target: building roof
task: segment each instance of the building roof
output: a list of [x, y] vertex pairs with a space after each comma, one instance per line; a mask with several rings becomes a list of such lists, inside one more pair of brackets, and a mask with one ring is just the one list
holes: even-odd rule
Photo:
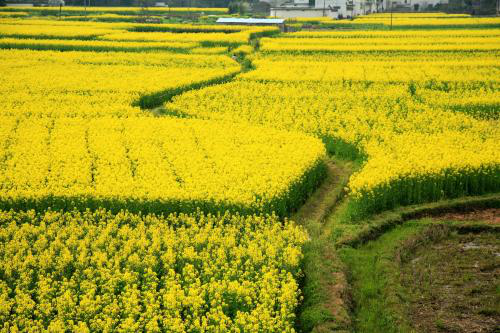
[[246, 24], [282, 24], [284, 23], [284, 19], [268, 19], [246, 18], [217, 18], [219, 19], [215, 22], [217, 23]]

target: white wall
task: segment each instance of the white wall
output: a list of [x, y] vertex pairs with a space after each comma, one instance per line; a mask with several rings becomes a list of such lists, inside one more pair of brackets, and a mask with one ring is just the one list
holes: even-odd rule
[[258, 1], [265, 2], [266, 2], [270, 4], [272, 8], [273, 7], [278, 7], [282, 5], [286, 0], [260, 0]]
[[[374, 12], [376, 9], [376, 5], [374, 1], [373, 2], [366, 0], [355, 0], [353, 10], [347, 10], [347, 0], [315, 0], [315, 7], [299, 6], [301, 7], [281, 7], [271, 8], [271, 17], [287, 18], [306, 17], [306, 18], [325, 17], [336, 19], [341, 15], [344, 18], [352, 15], [354, 17], [362, 14]], [[335, 11], [331, 10], [337, 7], [341, 7]], [[430, 1], [440, 1], [438, 0], [427, 0]], [[302, 0], [296, 0], [296, 2]]]
[[[426, 10], [429, 4], [433, 5], [434, 6], [437, 4], [448, 4], [448, 0], [397, 0], [393, 1], [394, 6], [399, 5], [401, 5], [408, 6], [410, 10], [414, 11], [414, 6], [415, 4], [419, 4], [419, 11], [421, 11]], [[390, 10], [390, 0], [386, 0], [384, 6], [385, 7], [389, 10]]]
[[328, 6], [334, 7], [335, 6], [340, 6], [344, 5], [345, 6], [346, 1], [344, 0], [316, 0], [315, 3], [315, 7], [317, 8], [321, 8], [325, 7], [328, 8]]
[[309, 8], [302, 8], [304, 9], [298, 8], [271, 8], [271, 16], [281, 18], [295, 18], [300, 17], [313, 18], [326, 16], [336, 18], [338, 13], [334, 13], [327, 9], [323, 13], [323, 9]]
[[[353, 10], [347, 10], [347, 5], [346, 7], [347, 1], [345, 0], [315, 0], [315, 8], [323, 8], [324, 6], [328, 9], [329, 8], [340, 7], [335, 17], [339, 15], [337, 14], [342, 14], [344, 18], [347, 16], [356, 16], [368, 13], [374, 12], [376, 9], [376, 5], [375, 1], [361, 0], [353, 0], [354, 6]], [[434, 1], [440, 1], [436, 0]]]

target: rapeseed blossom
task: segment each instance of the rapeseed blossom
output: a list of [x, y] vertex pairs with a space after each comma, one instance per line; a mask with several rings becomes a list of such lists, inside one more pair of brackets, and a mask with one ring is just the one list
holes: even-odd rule
[[[34, 211], [0, 211], [0, 269], [2, 273], [0, 284], [0, 332], [23, 332], [75, 330], [80, 332], [103, 331], [135, 332], [139, 331], [164, 332], [294, 332], [294, 313], [299, 301], [298, 279], [301, 273], [299, 263], [302, 257], [300, 248], [308, 237], [303, 229], [288, 220], [282, 224], [274, 215], [266, 217], [229, 215], [211, 216], [202, 214], [161, 216], [132, 214], [124, 211], [114, 215], [103, 209], [93, 211], [60, 213], [53, 211], [38, 213]], [[267, 251], [273, 246], [272, 254]]]
[[[278, 38], [265, 38], [262, 47], [264, 53], [251, 56], [256, 69], [243, 74], [234, 82], [186, 93], [175, 98], [167, 107], [194, 117], [258, 124], [292, 130], [301, 130], [322, 138], [330, 152], [364, 160], [363, 166], [349, 180], [348, 188], [355, 215], [378, 211], [399, 205], [439, 200], [443, 198], [497, 191], [500, 187], [500, 162], [498, 114], [500, 99], [498, 87], [498, 31], [451, 30], [447, 31], [431, 31], [359, 32], [331, 32], [301, 32]], [[470, 52], [478, 45], [488, 45], [481, 53]], [[310, 45], [324, 47], [318, 54]], [[463, 51], [448, 51], [458, 44]], [[379, 51], [374, 52], [377, 45], [383, 46]]]
[[197, 120], [184, 120], [172, 118], [133, 117], [123, 118], [81, 118], [0, 117], [0, 165], [0, 202], [3, 207], [59, 208], [107, 207], [115, 211], [122, 208], [134, 211], [173, 212], [191, 212], [199, 208], [207, 212], [235, 211], [245, 213], [276, 213], [283, 217], [296, 209], [324, 177], [323, 159], [325, 150], [320, 140], [302, 134], [244, 125]]

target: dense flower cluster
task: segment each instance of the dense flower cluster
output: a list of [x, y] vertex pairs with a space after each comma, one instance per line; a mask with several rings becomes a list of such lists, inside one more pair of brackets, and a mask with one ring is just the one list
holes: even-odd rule
[[[500, 46], [492, 43], [493, 50], [479, 53], [465, 52], [419, 51], [418, 47], [410, 52], [393, 51], [369, 54], [361, 49], [372, 47], [360, 43], [361, 52], [293, 54], [275, 51], [253, 57], [257, 70], [242, 74], [239, 80], [222, 86], [212, 87], [178, 96], [167, 106], [191, 115], [204, 118], [265, 124], [287, 129], [303, 130], [323, 138], [331, 152], [353, 156], [361, 154], [365, 161], [361, 170], [351, 177], [349, 184], [350, 195], [358, 213], [380, 210], [396, 205], [438, 200], [442, 197], [481, 193], [500, 190], [500, 163], [498, 113], [500, 98], [498, 86], [498, 54]], [[308, 41], [332, 46], [332, 37], [307, 39], [303, 31], [300, 38], [280, 38], [297, 49], [308, 49]], [[444, 38], [462, 40], [467, 31], [451, 31], [448, 38], [443, 33], [430, 32], [421, 40], [438, 41]], [[387, 38], [391, 46], [408, 43], [413, 37]], [[338, 43], [358, 41], [363, 39], [352, 37], [338, 39]], [[497, 32], [487, 32], [482, 38], [493, 38]], [[371, 40], [382, 40], [378, 32]], [[264, 41], [264, 48], [272, 39]], [[340, 36], [345, 33], [331, 33]]]
[[296, 33], [300, 41], [293, 38], [296, 34], [291, 34], [281, 38], [264, 38], [261, 42], [261, 51], [319, 52], [334, 52], [357, 51], [365, 52], [382, 51], [470, 51], [500, 50], [500, 33], [496, 30], [479, 30], [479, 32], [472, 30], [462, 30], [458, 32], [439, 30], [436, 31], [403, 31], [383, 32], [377, 31], [360, 33], [346, 32], [326, 32], [312, 33], [312, 37], [308, 37], [307, 33], [303, 32]]
[[[87, 332], [293, 332], [295, 313], [300, 297], [299, 287], [301, 246], [308, 239], [303, 229], [282, 218], [297, 208], [325, 177], [324, 146], [320, 140], [302, 133], [241, 124], [154, 116], [138, 107], [150, 107], [184, 90], [229, 79], [242, 69], [227, 53], [228, 47], [247, 43], [252, 34], [274, 33], [276, 28], [184, 26], [184, 33], [176, 26], [110, 24], [39, 20], [3, 20], [0, 24], [0, 66], [0, 233], [0, 332], [70, 331]], [[235, 51], [250, 53], [253, 48], [246, 46]], [[137, 53], [158, 48], [159, 52]]]
[[252, 36], [258, 36], [271, 35], [279, 32], [279, 28], [263, 26], [259, 27], [199, 25], [188, 24], [184, 25], [166, 24], [138, 24], [120, 22], [114, 23], [72, 21], [32, 20], [5, 18], [0, 18], [0, 37], [30, 38], [43, 39], [65, 39], [78, 40], [95, 40], [139, 42], [195, 43], [205, 46], [226, 45], [238, 46], [247, 43]]
[[225, 33], [183, 33], [180, 37], [178, 33], [168, 32], [119, 32], [105, 35], [99, 38], [103, 40], [122, 41], [168, 42], [177, 41], [181, 40], [188, 42], [209, 43], [232, 44], [243, 44], [247, 42], [249, 37], [248, 32], [233, 33], [229, 34]]
[[0, 25], [11, 25], [32, 26], [32, 30], [30, 34], [37, 35], [37, 30], [41, 29], [41, 33], [44, 30], [38, 26], [68, 27], [79, 27], [83, 29], [87, 27], [90, 28], [98, 28], [115, 30], [126, 29], [132, 29], [139, 25], [123, 22], [110, 23], [92, 22], [70, 21], [58, 20], [60, 19], [55, 20], [49, 17], [44, 19], [43, 17], [36, 17], [38, 18], [22, 19], [4, 19], [0, 20]]
[[94, 211], [62, 213], [50, 211], [38, 214], [33, 211], [0, 211], [0, 330], [7, 332], [62, 332], [66, 331], [89, 332], [293, 332], [294, 312], [299, 300], [298, 278], [300, 273], [301, 246], [306, 240], [306, 233], [292, 222], [281, 223], [274, 217], [240, 216], [226, 214], [218, 217], [200, 215], [171, 215], [167, 217], [151, 215], [135, 215], [124, 211], [114, 215], [104, 209]]
[[256, 31], [264, 31], [276, 29], [263, 26], [259, 27], [252, 26], [232, 25], [218, 25], [196, 24], [191, 24], [187, 23], [181, 24], [149, 24], [144, 24], [136, 25], [130, 30], [137, 31], [141, 31], [145, 32], [149, 31], [166, 32], [183, 32], [181, 33], [192, 32], [207, 33], [218, 32], [231, 33], [245, 31], [249, 30]]
[[[499, 50], [488, 52], [475, 53], [463, 52], [432, 52], [416, 53], [416, 51], [385, 54], [353, 53], [328, 54], [294, 55], [285, 56], [281, 54], [277, 55], [257, 56], [252, 63], [257, 66], [258, 70], [245, 73], [242, 77], [258, 80], [274, 81], [279, 77], [280, 81], [298, 81], [302, 80], [317, 81], [392, 82], [443, 82], [454, 82], [461, 81], [465, 84], [469, 82], [497, 82], [500, 72], [498, 65]], [[301, 44], [301, 38], [296, 44]]]
[[247, 213], [256, 212], [275, 213], [284, 216], [297, 207], [323, 178], [322, 159], [325, 151], [321, 141], [306, 135], [241, 125], [223, 124], [199, 120], [184, 120], [172, 118], [130, 117], [125, 119], [109, 118], [46, 118], [0, 117], [0, 201], [5, 208], [11, 207], [44, 209], [50, 207], [64, 208], [105, 206], [115, 210], [120, 208], [137, 211], [170, 212], [191, 212], [198, 208], [210, 212], [229, 210]]
[[[437, 200], [441, 198], [500, 190], [499, 55], [499, 31], [474, 29], [355, 32], [299, 32], [262, 40], [260, 53], [247, 43], [255, 36], [272, 36], [278, 28], [83, 22], [82, 21], [0, 19], [0, 47], [15, 49], [0, 50], [0, 293], [0, 329], [4, 331], [233, 332], [292, 332], [299, 296], [298, 283], [302, 244], [308, 239], [304, 231], [291, 222], [280, 220], [300, 205], [325, 176], [324, 151], [363, 160], [363, 167], [349, 180], [348, 191], [354, 210], [360, 214], [406, 204]], [[460, 26], [477, 20], [461, 15], [425, 14], [427, 22]], [[410, 14], [399, 14], [394, 25], [421, 24]], [[386, 24], [384, 14], [358, 20], [363, 24]], [[228, 51], [252, 59], [242, 66], [228, 56]], [[113, 8], [109, 13], [135, 15], [135, 9]], [[140, 108], [157, 106], [168, 100], [163, 109], [144, 113]], [[497, 25], [498, 18], [483, 18], [478, 25]], [[81, 8], [64, 8], [78, 16]], [[233, 82], [222, 83], [242, 72]], [[152, 117], [161, 113], [172, 116]]]
[[22, 11], [14, 12], [6, 12], [0, 11], [0, 17], [7, 17], [11, 18], [18, 17], [25, 17], [30, 15], [26, 12], [20, 12]]
[[417, 13], [396, 13], [383, 12], [366, 15], [362, 15], [351, 18], [338, 20], [327, 17], [315, 17], [292, 18], [287, 20], [289, 25], [301, 27], [304, 24], [312, 24], [324, 28], [341, 28], [350, 27], [356, 29], [374, 29], [384, 30], [390, 27], [394, 29], [402, 31], [406, 29], [412, 29], [431, 30], [445, 28], [445, 29], [468, 28], [483, 28], [492, 29], [500, 27], [500, 18], [496, 17], [490, 17], [472, 16], [468, 14], [452, 14], [435, 12]]
[[2, 97], [0, 101], [0, 115], [17, 115], [21, 114], [63, 116], [128, 115], [138, 115], [142, 112], [133, 103], [153, 101], [157, 95], [188, 86], [214, 80], [223, 79], [238, 72], [240, 68], [238, 63], [226, 56], [214, 55], [193, 55], [169, 53], [150, 53], [146, 56], [140, 53], [110, 52], [70, 52], [15, 50], [0, 50], [0, 90]]
[[412, 15], [408, 13], [393, 14], [391, 19], [391, 13], [381, 13], [377, 14], [357, 17], [354, 21], [348, 20], [343, 20], [337, 21], [334, 23], [347, 24], [382, 24], [386, 26], [391, 25], [397, 27], [415, 27], [415, 26], [432, 28], [433, 26], [462, 27], [484, 26], [494, 28], [500, 25], [500, 17], [474, 17], [461, 14], [450, 14], [436, 13], [437, 15], [433, 16], [432, 13], [421, 15], [416, 13]]
[[100, 35], [117, 32], [115, 30], [97, 27], [92, 25], [88, 26], [47, 25], [17, 24], [18, 23], [10, 19], [10, 22], [1, 22], [0, 27], [0, 36], [26, 38], [24, 37], [45, 38], [62, 38], [85, 39], [90, 39]]
[[257, 33], [257, 34], [276, 31], [276, 28], [268, 28], [265, 27], [251, 30], [250, 29], [239, 32], [229, 33], [218, 32], [206, 33], [199, 33], [195, 32], [191, 33], [188, 32], [180, 34], [175, 32], [116, 32], [97, 37], [102, 40], [121, 41], [133, 41], [156, 42], [172, 42], [179, 41], [200, 43], [202, 45], [240, 45], [248, 43], [249, 40], [252, 34]]
[[433, 30], [395, 30], [391, 31], [383, 30], [331, 30], [309, 31], [299, 31], [283, 35], [289, 38], [304, 38], [308, 39], [315, 38], [340, 38], [338, 39], [353, 38], [357, 39], [366, 38], [374, 38], [378, 39], [383, 38], [389, 42], [394, 38], [400, 39], [404, 38], [409, 40], [400, 40], [401, 43], [407, 43], [414, 38], [420, 39], [427, 38], [432, 39], [438, 37], [465, 37], [469, 38], [476, 37], [485, 37], [500, 36], [500, 33], [494, 29], [435, 29]]
[[[3, 123], [2, 156], [0, 169], [3, 207], [31, 208], [44, 209], [48, 207], [80, 208], [104, 206], [114, 210], [121, 208], [138, 211], [177, 211], [190, 212], [199, 208], [205, 211], [275, 212], [282, 217], [297, 208], [321, 180], [324, 175], [324, 148], [319, 140], [298, 133], [278, 132], [274, 130], [190, 120], [156, 119], [141, 111], [138, 106], [148, 106], [184, 88], [223, 79], [240, 72], [240, 65], [228, 56], [183, 54], [162, 52], [143, 54], [132, 52], [68, 52], [17, 50], [2, 50], [0, 54], [2, 74], [0, 88], [4, 97], [0, 103]], [[52, 43], [59, 45], [82, 45], [99, 48], [99, 43], [130, 45], [126, 42], [41, 39], [7, 39], [25, 44]], [[162, 35], [180, 36], [171, 32], [122, 32], [117, 34]], [[35, 31], [37, 27], [52, 27], [47, 19], [38, 23], [21, 25]], [[185, 33], [181, 35], [236, 35], [221, 33]], [[56, 22], [61, 27], [74, 27], [68, 23]], [[116, 115], [123, 119], [102, 118]], [[67, 137], [72, 137], [72, 145], [67, 144]], [[142, 27], [156, 29], [156, 24]], [[91, 24], [100, 29], [104, 24]], [[256, 29], [246, 29], [247, 34]]]

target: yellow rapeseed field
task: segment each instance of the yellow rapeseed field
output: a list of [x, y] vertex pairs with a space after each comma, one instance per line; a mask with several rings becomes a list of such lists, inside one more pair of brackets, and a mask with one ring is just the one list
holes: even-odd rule
[[95, 51], [93, 52], [104, 51], [157, 51], [161, 50], [186, 52], [200, 45], [196, 43], [174, 42], [122, 42], [98, 40], [57, 39], [36, 39], [24, 38], [20, 39], [16, 38], [0, 38], [0, 48], [5, 49], [21, 49], [44, 50], [64, 50]]
[[280, 31], [275, 27], [221, 26], [188, 24], [184, 25], [166, 24], [138, 24], [118, 22], [114, 23], [70, 21], [58, 21], [37, 19], [29, 20], [6, 18], [0, 18], [0, 37], [59, 39], [66, 39], [93, 40], [98, 39], [110, 41], [151, 42], [171, 42], [200, 43], [210, 45], [231, 45], [236, 46], [248, 43], [252, 36], [272, 35]]
[[245, 73], [242, 77], [250, 79], [275, 81], [278, 74], [281, 81], [294, 81], [307, 80], [311, 81], [400, 82], [426, 82], [430, 81], [461, 82], [465, 85], [469, 82], [499, 82], [500, 69], [497, 64], [500, 51], [493, 51], [489, 53], [474, 53], [462, 54], [458, 52], [443, 52], [420, 55], [401, 52], [399, 55], [391, 58], [380, 54], [372, 54], [368, 53], [356, 54], [349, 53], [345, 54], [326, 55], [294, 56], [257, 56], [252, 63], [259, 69]]
[[[458, 26], [490, 26], [493, 28], [497, 28], [500, 24], [500, 17], [447, 17], [443, 19], [442, 17], [406, 17], [403, 15], [399, 17], [393, 17], [392, 24], [393, 26], [399, 27], [403, 26], [408, 27], [423, 26], [427, 27], [438, 26], [451, 26], [449, 27]], [[390, 15], [385, 14], [385, 15], [372, 17], [371, 15], [359, 18], [353, 21], [345, 20], [340, 22], [348, 24], [353, 22], [356, 24], [373, 24], [382, 23], [387, 26], [391, 24]]]
[[391, 31], [383, 30], [343, 30], [330, 30], [308, 31], [299, 31], [280, 36], [282, 37], [291, 38], [304, 38], [308, 39], [313, 38], [336, 38], [340, 39], [353, 38], [357, 39], [364, 38], [383, 38], [388, 41], [394, 38], [405, 38], [399, 42], [403, 43], [407, 43], [416, 38], [420, 39], [427, 38], [431, 39], [445, 37], [465, 37], [469, 38], [486, 36], [487, 37], [495, 36], [499, 37], [500, 33], [495, 29], [451, 29], [447, 30], [441, 29], [435, 29], [431, 30], [395, 30]]
[[10, 24], [0, 24], [0, 36], [5, 37], [18, 37], [23, 38], [27, 37], [48, 38], [66, 38], [85, 39], [89, 39], [97, 36], [116, 32], [115, 30], [96, 27], [94, 26], [71, 26], [59, 25], [61, 26], [53, 25], [37, 25], [17, 24], [13, 22]]
[[240, 66], [228, 57], [217, 55], [193, 55], [169, 53], [150, 53], [146, 56], [140, 53], [116, 52], [69, 52], [18, 50], [0, 50], [0, 90], [3, 97], [0, 101], [0, 115], [19, 115], [17, 114], [78, 116], [115, 115], [123, 116], [141, 114], [139, 107], [133, 106], [134, 102], [153, 103], [157, 97], [157, 93], [170, 91], [201, 82], [220, 80], [239, 72]]
[[79, 332], [283, 332], [294, 332], [295, 309], [299, 301], [298, 279], [300, 272], [301, 246], [306, 240], [306, 233], [292, 222], [282, 223], [274, 217], [243, 217], [226, 214], [218, 217], [199, 215], [172, 215], [168, 216], [138, 215], [124, 212], [114, 215], [102, 209], [92, 212], [70, 212], [0, 211], [0, 269], [2, 276], [0, 283], [0, 332], [63, 332], [67, 330]]
[[[362, 52], [385, 51], [466, 51], [483, 51], [487, 50], [496, 51], [500, 50], [500, 33], [496, 30], [490, 30], [413, 30], [397, 31], [333, 32], [301, 32], [289, 34], [281, 38], [264, 38], [261, 42], [261, 51], [315, 52], [336, 52], [355, 51]], [[299, 41], [292, 37], [301, 38]]]
[[[167, 106], [188, 115], [211, 119], [238, 121], [270, 125], [286, 129], [303, 130], [323, 138], [330, 152], [352, 156], [361, 156], [365, 161], [363, 167], [350, 178], [349, 187], [352, 204], [358, 214], [386, 209], [395, 205], [432, 201], [445, 197], [496, 191], [500, 186], [500, 164], [498, 110], [500, 104], [498, 58], [499, 47], [495, 33], [478, 34], [470, 38], [473, 45], [488, 45], [485, 49], [476, 53], [477, 46], [465, 46], [462, 51], [448, 52], [446, 41], [461, 44], [466, 31], [452, 31], [448, 37], [442, 32], [418, 32], [419, 37], [403, 36], [383, 38], [383, 34], [368, 38], [354, 38], [350, 32], [334, 34], [339, 38], [306, 38], [307, 33], [301, 32], [301, 38], [265, 38], [261, 47], [265, 53], [252, 56], [256, 70], [242, 74], [237, 81], [178, 96]], [[311, 52], [310, 45], [320, 45], [324, 53]], [[267, 45], [274, 45], [276, 40], [286, 46], [269, 49]], [[373, 52], [377, 42], [386, 49]], [[474, 40], [484, 40], [485, 44], [476, 44]], [[349, 46], [347, 51], [337, 46]]]
[[300, 300], [299, 280], [301, 275], [302, 246], [308, 238], [303, 229], [283, 219], [300, 206], [325, 177], [325, 148], [321, 141], [304, 133], [234, 123], [157, 116], [163, 112], [177, 117], [183, 114], [169, 110], [146, 110], [183, 91], [228, 80], [243, 69], [230, 55], [229, 47], [240, 46], [232, 51], [241, 55], [254, 51], [248, 42], [254, 35], [274, 33], [277, 29], [209, 26], [107, 24], [41, 20], [5, 20], [0, 23], [0, 92], [0, 276], [0, 332], [76, 331], [81, 332], [195, 332], [294, 332], [296, 310]]
[[309, 24], [318, 25], [323, 28], [340, 28], [351, 27], [357, 29], [372, 29], [374, 28], [383, 30], [390, 27], [399, 30], [416, 28], [424, 30], [430, 30], [438, 28], [456, 29], [457, 28], [477, 28], [494, 29], [500, 27], [500, 18], [489, 16], [472, 16], [468, 14], [453, 14], [434, 12], [406, 13], [388, 12], [382, 13], [375, 13], [368, 15], [361, 15], [346, 19], [334, 19], [327, 17], [306, 17], [292, 18], [287, 20], [288, 24], [296, 25]]
[[[500, 81], [500, 36], [498, 19], [436, 13], [393, 15], [394, 31], [321, 31], [278, 34], [278, 27], [248, 27], [195, 24], [145, 24], [132, 22], [139, 8], [90, 8], [91, 16], [126, 22], [85, 22], [81, 7], [65, 7], [66, 19], [36, 18], [18, 19], [2, 14], [0, 20], [0, 247], [0, 332], [77, 332], [294, 332], [300, 298], [302, 247], [309, 239], [303, 229], [285, 218], [298, 209], [325, 178], [327, 153], [354, 160], [359, 167], [346, 184], [348, 212], [355, 218], [397, 206], [440, 200], [444, 198], [496, 192], [500, 189]], [[347, 25], [357, 29], [367, 26], [387, 27], [388, 14], [378, 14], [347, 21], [297, 19], [294, 26], [310, 23], [323, 27]], [[15, 8], [1, 12], [50, 15], [56, 13], [56, 8]], [[154, 12], [217, 13], [220, 9], [153, 8]]]
[[99, 36], [98, 38], [102, 40], [121, 41], [133, 41], [156, 42], [172, 42], [179, 41], [200, 43], [206, 45], [232, 45], [236, 46], [248, 43], [250, 38], [254, 34], [272, 33], [278, 30], [273, 27], [261, 27], [263, 28], [249, 29], [238, 32], [227, 33], [221, 32], [200, 33], [196, 32], [185, 32], [181, 34], [174, 32], [115, 32]]
[[325, 152], [320, 140], [297, 133], [292, 133], [241, 125], [223, 124], [198, 120], [183, 120], [172, 118], [157, 119], [149, 117], [119, 119], [115, 118], [74, 118], [0, 117], [0, 147], [4, 147], [0, 156], [0, 201], [5, 209], [11, 207], [44, 209], [49, 207], [64, 208], [106, 207], [114, 210], [121, 209], [156, 212], [192, 212], [199, 208], [207, 212], [236, 211], [244, 213], [273, 212], [283, 216], [300, 204], [322, 179], [321, 161]]

